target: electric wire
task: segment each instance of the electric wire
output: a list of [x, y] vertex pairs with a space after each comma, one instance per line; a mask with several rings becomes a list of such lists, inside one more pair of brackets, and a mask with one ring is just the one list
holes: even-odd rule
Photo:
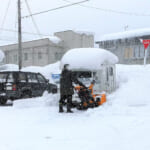
[[[8, 11], [10, 6], [11, 0], [9, 0], [7, 6], [4, 16], [4, 17], [2, 21], [1, 27], [0, 28], [3, 28], [7, 17]], [[0, 31], [1, 34], [3, 32], [1, 31]]]
[[31, 17], [33, 24], [35, 27], [36, 31], [40, 38], [42, 38], [41, 33], [40, 35], [40, 31], [37, 25], [35, 20], [32, 15], [31, 9], [27, 0], [25, 0], [25, 1], [29, 14]]
[[[8, 32], [16, 32], [17, 33], [19, 31], [11, 29], [0, 28], [0, 30], [2, 30]], [[35, 35], [40, 35], [36, 33], [27, 32], [23, 31], [22, 33], [24, 34]], [[45, 34], [40, 34], [42, 36], [51, 36], [53, 35]]]
[[[110, 9], [108, 9], [97, 7], [92, 6], [83, 4], [76, 4], [82, 7], [89, 8], [90, 9], [94, 9], [105, 12], [113, 13], [125, 15], [136, 16], [141, 17], [139, 16], [144, 17], [150, 17], [150, 14], [139, 13], [135, 12], [129, 12], [116, 10]], [[61, 0], [69, 3], [71, 3], [71, 1], [65, 0]]]
[[73, 3], [66, 5], [61, 6], [56, 8], [54, 8], [47, 10], [35, 13], [25, 16], [21, 17], [23, 18], [26, 18], [37, 15], [45, 13], [52, 11], [57, 10], [68, 7], [75, 5], [76, 5], [87, 2], [88, 1], [90, 0], [83, 0], [85, 1], [81, 1], [79, 2]]

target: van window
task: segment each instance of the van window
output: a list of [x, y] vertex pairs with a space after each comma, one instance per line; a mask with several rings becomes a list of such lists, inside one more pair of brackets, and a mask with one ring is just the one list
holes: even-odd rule
[[0, 73], [0, 83], [6, 82], [6, 79], [8, 75], [8, 73]]
[[38, 83], [38, 81], [35, 74], [29, 74], [27, 75], [28, 81], [29, 82], [34, 83]]
[[109, 81], [109, 71], [107, 67], [107, 81]]
[[110, 66], [109, 71], [110, 76], [113, 76], [113, 68], [111, 67]]
[[14, 82], [13, 74], [11, 73], [9, 73], [8, 77], [7, 82]]

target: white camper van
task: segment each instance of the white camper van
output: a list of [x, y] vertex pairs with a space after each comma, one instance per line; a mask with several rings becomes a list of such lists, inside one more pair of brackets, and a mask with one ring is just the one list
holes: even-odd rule
[[70, 68], [80, 81], [88, 87], [91, 83], [94, 79], [95, 80], [94, 91], [95, 94], [97, 94], [104, 91], [108, 93], [110, 93], [114, 91], [116, 87], [116, 70], [115, 65], [118, 61], [118, 60], [117, 56], [106, 50], [97, 48], [80, 48], [78, 49], [73, 49], [68, 51], [63, 57], [61, 61], [61, 68], [63, 68], [64, 64], [69, 64], [70, 66]]

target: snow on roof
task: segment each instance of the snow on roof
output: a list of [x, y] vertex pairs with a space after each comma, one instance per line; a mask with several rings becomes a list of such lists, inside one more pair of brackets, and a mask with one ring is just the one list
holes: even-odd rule
[[[33, 41], [36, 40], [48, 39], [53, 43], [58, 44], [61, 40], [61, 39], [55, 36], [43, 36], [40, 38], [34, 38], [32, 39]], [[22, 42], [27, 42], [32, 40], [25, 40]]]
[[101, 69], [101, 65], [104, 64], [116, 64], [118, 61], [118, 57], [113, 54], [110, 52], [106, 50], [97, 48], [77, 48], [79, 49], [74, 49], [70, 50], [64, 54], [64, 55], [61, 60], [61, 64], [60, 65], [61, 69], [63, 68], [64, 64], [69, 64], [71, 69], [83, 69], [94, 70]]
[[150, 28], [146, 28], [142, 29], [139, 29], [127, 31], [115, 33], [103, 35], [104, 36], [100, 37], [99, 41], [104, 41], [111, 40], [122, 39], [126, 38], [139, 37], [143, 36], [150, 35]]
[[[22, 42], [30, 42], [38, 40], [47, 39], [49, 39], [52, 43], [57, 44], [62, 41], [61, 40], [61, 39], [55, 36], [43, 36], [45, 37], [38, 38], [24, 39], [22, 39]], [[17, 38], [16, 40], [9, 42], [3, 42], [0, 46], [3, 46], [17, 44], [18, 43]]]
[[94, 35], [94, 33], [87, 31], [84, 30], [84, 31], [73, 30], [74, 32], [80, 34], [84, 34], [88, 36], [90, 35]]
[[47, 38], [53, 43], [57, 44], [62, 41], [61, 40], [61, 39], [55, 36], [48, 36], [43, 38]]

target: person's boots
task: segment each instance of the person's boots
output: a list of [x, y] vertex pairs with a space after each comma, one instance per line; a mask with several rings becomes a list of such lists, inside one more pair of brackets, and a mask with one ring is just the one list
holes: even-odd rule
[[59, 105], [59, 111], [60, 113], [64, 112], [63, 107], [60, 103]]
[[70, 107], [70, 104], [67, 104], [67, 113], [73, 113], [73, 112]]

